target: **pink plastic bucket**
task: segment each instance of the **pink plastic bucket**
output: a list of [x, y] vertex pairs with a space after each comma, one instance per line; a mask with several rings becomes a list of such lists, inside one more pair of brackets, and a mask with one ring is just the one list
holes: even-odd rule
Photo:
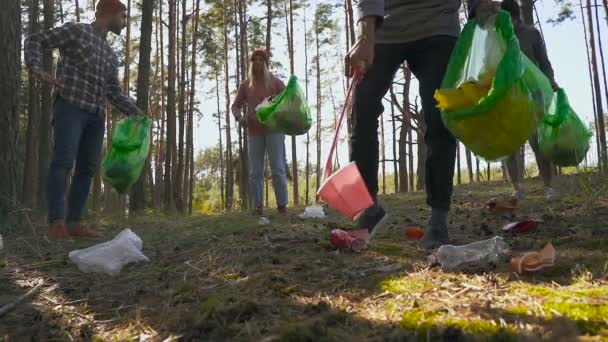
[[343, 167], [324, 181], [321, 185], [317, 193], [326, 203], [338, 211], [352, 220], [362, 213], [366, 209], [373, 205], [373, 201], [359, 171], [354, 162]]

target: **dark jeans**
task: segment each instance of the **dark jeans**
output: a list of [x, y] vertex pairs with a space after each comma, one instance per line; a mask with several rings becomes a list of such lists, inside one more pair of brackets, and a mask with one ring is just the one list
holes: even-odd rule
[[101, 112], [93, 113], [82, 110], [58, 97], [54, 105], [53, 121], [54, 135], [54, 143], [52, 160], [50, 165], [48, 179], [48, 203], [49, 209], [48, 216], [49, 222], [63, 220], [66, 214], [65, 209], [65, 199], [68, 175], [75, 162], [75, 167], [68, 198], [68, 206], [66, 222], [69, 226], [80, 223], [83, 216], [86, 203], [90, 191], [91, 181], [99, 165], [105, 129], [104, 117]]
[[456, 146], [456, 140], [443, 124], [434, 96], [435, 90], [440, 87], [456, 38], [445, 36], [437, 36], [410, 43], [398, 44], [376, 44], [374, 62], [361, 82], [356, 88], [352, 115], [353, 125], [351, 140], [352, 149], [351, 160], [355, 161], [372, 196], [378, 193], [378, 166], [379, 162], [378, 117], [383, 111], [382, 99], [392, 85], [394, 75], [405, 60], [419, 83], [419, 88], [426, 127], [425, 140], [427, 146], [426, 179], [427, 202], [432, 208], [449, 210], [453, 186], [453, 180]]

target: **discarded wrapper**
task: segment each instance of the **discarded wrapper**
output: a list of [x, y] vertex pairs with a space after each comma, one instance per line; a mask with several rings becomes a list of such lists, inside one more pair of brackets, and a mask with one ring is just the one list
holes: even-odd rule
[[536, 230], [538, 226], [544, 222], [544, 221], [537, 219], [522, 220], [524, 221], [513, 222], [508, 224], [503, 227], [503, 231], [517, 233], [528, 232]]
[[424, 234], [424, 230], [418, 227], [410, 227], [405, 229], [405, 235], [408, 240], [412, 240], [415, 241], [420, 240], [423, 238]]
[[501, 214], [510, 213], [514, 211], [517, 207], [517, 199], [513, 197], [507, 198], [493, 198], [488, 201], [486, 205], [490, 212], [496, 214]]
[[344, 249], [350, 249], [356, 252], [360, 252], [367, 248], [369, 240], [369, 234], [367, 230], [360, 230], [346, 231], [339, 229], [333, 229], [330, 234], [330, 241], [333, 246], [337, 248]]
[[539, 252], [529, 252], [525, 253], [520, 256], [516, 256], [511, 259], [511, 264], [516, 273], [530, 272], [538, 271], [546, 267], [549, 267], [554, 265], [556, 254], [555, 250], [551, 243], [549, 243]]

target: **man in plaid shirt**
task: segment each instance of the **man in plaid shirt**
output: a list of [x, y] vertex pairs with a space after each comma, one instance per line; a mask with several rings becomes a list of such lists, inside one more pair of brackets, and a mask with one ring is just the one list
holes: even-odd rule
[[[106, 40], [108, 30], [118, 35], [127, 23], [126, 7], [118, 0], [100, 0], [96, 7], [95, 20], [92, 24], [76, 23], [67, 23], [63, 26], [29, 36], [25, 42], [25, 61], [34, 76], [54, 86], [54, 108], [53, 115], [54, 143], [53, 154], [48, 177], [48, 215], [49, 223], [48, 238], [52, 240], [74, 237], [98, 238], [98, 233], [80, 224], [90, 190], [91, 181], [99, 165], [105, 129], [104, 105], [106, 98], [116, 107], [129, 115], [144, 115], [131, 98], [123, 94], [118, 77], [118, 58]], [[56, 77], [44, 71], [42, 67], [42, 50], [58, 48], [60, 52], [60, 60], [58, 64]], [[68, 173], [76, 163], [69, 194], [66, 217], [65, 202]]]

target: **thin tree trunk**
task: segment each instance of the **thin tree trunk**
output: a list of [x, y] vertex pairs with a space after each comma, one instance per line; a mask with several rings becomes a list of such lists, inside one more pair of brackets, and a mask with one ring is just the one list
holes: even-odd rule
[[[415, 177], [414, 169], [414, 165], [413, 142], [413, 136], [414, 128], [409, 124], [407, 128], [408, 132], [407, 140], [408, 148], [408, 169], [409, 183], [409, 187], [410, 191], [414, 191], [415, 187], [414, 181]], [[407, 122], [411, 123], [411, 119], [409, 117]]]
[[589, 44], [591, 48], [591, 61], [593, 70], [594, 90], [595, 88], [597, 113], [598, 115], [596, 119], [598, 127], [598, 132], [600, 143], [600, 156], [598, 156], [601, 161], [602, 169], [605, 172], [608, 168], [608, 156], [606, 148], [606, 136], [601, 91], [600, 87], [599, 74], [597, 64], [595, 46], [595, 39], [593, 25], [593, 20], [591, 8], [591, 1], [587, 0], [587, 15], [589, 23]]
[[476, 156], [476, 178], [477, 182], [480, 182], [481, 180], [480, 163], [479, 157], [478, 159]]
[[173, 190], [173, 175], [172, 165], [174, 157], [173, 153], [175, 141], [175, 127], [176, 117], [175, 113], [176, 97], [175, 85], [176, 75], [176, 0], [168, 0], [169, 12], [169, 31], [168, 35], [169, 39], [168, 72], [167, 99], [166, 113], [167, 119], [167, 134], [165, 164], [165, 187], [164, 191], [165, 203], [165, 209], [171, 211], [175, 209]]
[[157, 46], [157, 59], [160, 65], [160, 80], [159, 84], [160, 90], [160, 115], [158, 141], [156, 160], [156, 182], [157, 188], [155, 192], [156, 196], [156, 205], [160, 208], [164, 200], [164, 182], [163, 161], [165, 160], [166, 148], [164, 141], [165, 139], [165, 120], [166, 116], [165, 97], [165, 74], [164, 53], [163, 30], [163, 24], [161, 20], [164, 14], [162, 10], [162, 1], [159, 2], [157, 18], [157, 41], [160, 43]]
[[233, 205], [234, 183], [234, 178], [232, 160], [232, 151], [230, 116], [230, 104], [229, 73], [228, 48], [228, 0], [224, 0], [223, 30], [224, 40], [224, 62], [225, 84], [225, 89], [226, 131], [226, 147], [227, 151], [226, 170], [226, 209], [231, 210]]
[[601, 154], [601, 145], [599, 133], [598, 122], [597, 118], [598, 118], [596, 99], [597, 94], [595, 94], [595, 90], [592, 71], [591, 59], [589, 51], [589, 43], [587, 35], [587, 26], [584, 12], [582, 4], [582, 0], [579, 0], [579, 4], [581, 13], [581, 17], [583, 22], [583, 30], [586, 47], [588, 69], [588, 73], [592, 97], [593, 101], [594, 119], [594, 123], [596, 131], [595, 137], [596, 141], [596, 151], [598, 158], [598, 165], [599, 169], [602, 169]]
[[416, 190], [420, 191], [424, 189], [426, 184], [426, 169], [427, 147], [425, 143], [423, 138], [426, 132], [426, 128], [424, 116], [424, 112], [420, 112], [418, 121], [417, 138], [418, 159], [417, 176], [417, 181]]
[[[320, 46], [318, 30], [315, 29], [316, 41], [316, 67], [317, 89], [317, 119], [316, 142], [317, 147], [316, 170], [316, 189], [315, 193], [318, 192], [321, 180], [321, 113], [322, 105], [321, 82], [321, 78], [320, 71], [321, 73], [320, 62]], [[318, 23], [315, 21], [315, 28], [318, 27]], [[316, 201], [318, 201], [318, 195], [316, 195]]]
[[[123, 91], [125, 95], [129, 96], [130, 76], [130, 67], [131, 61], [130, 50], [130, 46], [131, 28], [130, 21], [128, 21], [126, 27], [125, 53], [124, 65], [123, 86]], [[130, 17], [131, 9], [131, 0], [127, 0], [127, 16]]]
[[188, 133], [186, 146], [189, 146], [189, 166], [188, 189], [188, 214], [192, 215], [193, 202], [194, 180], [194, 160], [193, 151], [194, 153], [193, 140], [194, 110], [195, 104], [196, 82], [196, 68], [197, 64], [196, 60], [197, 54], [198, 31], [200, 10], [200, 0], [193, 0], [195, 8], [192, 37], [191, 75], [190, 104], [188, 123]]
[[489, 162], [487, 164], [487, 181], [491, 181], [491, 166]]
[[79, 22], [80, 22], [80, 13], [79, 0], [75, 0], [75, 7], [76, 21]]
[[392, 95], [394, 92], [393, 85], [391, 85], [390, 94], [391, 92], [391, 102], [390, 100], [391, 108], [391, 113], [392, 135], [393, 135], [392, 140], [393, 165], [394, 188], [394, 192], [397, 193], [399, 190], [399, 175], [397, 153], [397, 133], [396, 122], [395, 107]]
[[[37, 174], [37, 160], [38, 145], [37, 124], [40, 120], [39, 116], [40, 108], [39, 83], [30, 71], [28, 77], [28, 115], [26, 137], [26, 151], [23, 171], [22, 194], [21, 198], [22, 204], [26, 207], [32, 208], [36, 205], [35, 201], [38, 183]], [[39, 31], [39, 26], [38, 22], [39, 16], [39, 0], [30, 0], [29, 31], [29, 35]]]
[[[293, 195], [293, 201], [295, 207], [299, 206], [299, 189], [298, 172], [297, 149], [297, 145], [296, 136], [291, 136], [292, 148], [292, 173]], [[291, 75], [295, 75], [294, 60], [294, 32], [293, 9], [293, 0], [289, 0], [289, 45], [290, 67], [290, 71]]]
[[19, 98], [18, 94], [21, 82], [21, 12], [20, 3], [16, 1], [9, 1], [3, 4], [3, 8], [0, 12], [0, 30], [3, 34], [3, 51], [0, 55], [0, 161], [3, 165], [0, 169], [0, 222], [7, 222], [8, 214], [14, 207], [18, 194], [18, 183], [19, 161], [18, 141], [19, 131]]
[[472, 162], [472, 154], [471, 152], [467, 147], [465, 151], [468, 172], [469, 176], [469, 183], [473, 183], [474, 181], [474, 174]]
[[460, 144], [461, 143], [457, 142], [456, 157], [456, 161], [457, 161], [456, 165], [457, 171], [457, 184], [460, 185], [462, 184], [461, 167], [461, 161]]
[[[40, 119], [38, 128], [39, 136], [38, 168], [37, 166], [39, 183], [37, 198], [39, 208], [43, 210], [47, 208], [46, 193], [47, 176], [51, 151], [51, 134], [52, 130], [51, 125], [51, 117], [53, 101], [52, 100], [51, 87], [48, 83], [43, 82], [41, 88], [41, 100]], [[44, 29], [48, 30], [54, 27], [54, 0], [44, 0]], [[43, 60], [43, 69], [49, 73], [53, 74], [53, 58], [50, 50], [46, 50], [42, 52]]]
[[408, 149], [407, 145], [408, 137], [407, 139], [408, 126], [411, 122], [410, 118], [410, 102], [409, 98], [411, 82], [411, 70], [404, 65], [402, 66], [402, 70], [404, 77], [402, 106], [403, 110], [402, 117], [402, 122], [399, 140], [399, 191], [404, 193], [409, 191], [409, 182], [407, 162], [408, 158], [407, 153]]
[[220, 99], [220, 95], [219, 91], [220, 87], [219, 80], [219, 71], [216, 70], [215, 76], [216, 86], [217, 113], [218, 125], [219, 144], [220, 166], [220, 190], [221, 208], [225, 208], [224, 181], [224, 155], [222, 141], [221, 115]]
[[[152, 37], [153, 17], [153, 2], [145, 0], [142, 4], [142, 16], [140, 32], [139, 61], [138, 63], [137, 86], [136, 102], [138, 107], [145, 110], [148, 109], [150, 81]], [[129, 202], [130, 208], [130, 212], [137, 212], [145, 209], [146, 205], [145, 187], [144, 183], [146, 176], [145, 170], [140, 176], [138, 180], [133, 186]]]
[[[306, 2], [303, 7], [304, 33], [304, 44], [305, 66], [305, 95], [307, 103], [309, 98], [309, 82], [308, 43], [307, 16], [306, 7]], [[310, 135], [307, 130], [306, 137], [306, 149], [305, 184], [306, 189], [305, 192], [305, 199], [306, 205], [310, 205], [310, 173], [311, 169], [310, 160]]]
[[180, 69], [179, 94], [178, 117], [178, 136], [177, 167], [174, 177], [173, 191], [175, 204], [178, 211], [185, 214], [184, 195], [184, 156], [185, 152], [184, 145], [185, 123], [186, 111], [186, 72], [187, 68], [186, 63], [187, 49], [186, 34], [188, 17], [186, 11], [186, 0], [181, 0], [182, 8], [182, 17], [180, 26], [181, 30]]
[[382, 190], [383, 194], [386, 194], [386, 161], [385, 146], [384, 117], [384, 113], [381, 113], [380, 121], [381, 129], [381, 144], [382, 176]]
[[[597, 6], [597, 0], [594, 2], [596, 22], [597, 32], [597, 39], [600, 55], [602, 70], [602, 77], [604, 85], [604, 90], [607, 101], [608, 101], [608, 81], [606, 78], [606, 72], [605, 61], [603, 51], [603, 46], [602, 42], [600, 24], [598, 4]], [[601, 121], [605, 123], [603, 116], [604, 112], [601, 112], [602, 116]], [[607, 162], [603, 165], [608, 165], [608, 159], [603, 161]], [[604, 150], [608, 148], [604, 143]], [[608, 172], [608, 167], [606, 167], [604, 171]], [[605, 135], [605, 129], [604, 131], [604, 137]]]
[[271, 51], [271, 42], [272, 34], [271, 36], [272, 28], [272, 19], [273, 15], [272, 4], [272, 0], [266, 0], [267, 10], [266, 34], [266, 50], [270, 55]]

